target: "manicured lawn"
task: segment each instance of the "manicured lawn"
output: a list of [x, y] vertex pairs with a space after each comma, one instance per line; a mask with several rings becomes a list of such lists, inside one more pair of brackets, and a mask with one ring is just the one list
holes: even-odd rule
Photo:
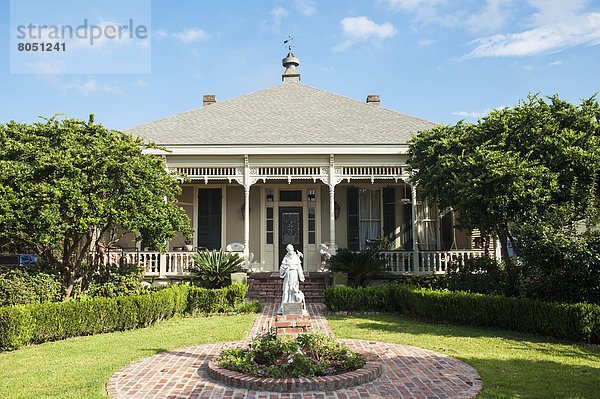
[[412, 345], [444, 353], [464, 361], [474, 367], [479, 373], [482, 379], [484, 388], [478, 398], [600, 398], [600, 348], [591, 349], [576, 345], [563, 343], [530, 335], [489, 329], [429, 324], [400, 316], [332, 316], [327, 318], [337, 338], [354, 338]]
[[165, 351], [177, 348], [207, 343], [245, 339], [256, 315], [244, 315], [204, 318], [189, 318], [177, 317], [150, 328], [75, 338], [56, 342], [52, 342], [7, 353], [0, 353], [0, 398], [91, 398], [106, 397], [105, 384], [112, 374], [133, 361]]

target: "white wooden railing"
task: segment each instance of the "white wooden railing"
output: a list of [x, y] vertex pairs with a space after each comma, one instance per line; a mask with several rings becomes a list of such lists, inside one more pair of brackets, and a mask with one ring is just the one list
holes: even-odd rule
[[449, 264], [456, 262], [462, 263], [464, 259], [485, 256], [485, 252], [482, 250], [424, 250], [418, 253], [419, 263], [416, 271], [414, 265], [414, 253], [411, 251], [380, 251], [381, 256], [386, 260], [386, 265], [385, 272], [393, 274], [432, 274], [430, 273], [442, 274], [447, 271]]
[[[419, 263], [418, 268], [414, 268], [414, 253], [410, 251], [393, 250], [395, 251], [379, 251], [380, 255], [386, 260], [385, 273], [394, 274], [442, 274], [446, 272], [450, 263], [455, 262], [461, 262], [465, 259], [485, 256], [485, 252], [481, 250], [427, 250], [418, 252]], [[187, 270], [195, 264], [192, 256], [196, 252], [184, 252], [180, 251], [163, 253], [144, 251], [138, 251], [132, 252], [125, 251], [121, 252], [110, 252], [104, 256], [104, 262], [117, 264], [123, 261], [132, 264], [143, 266], [147, 277], [167, 277], [188, 275]]]
[[485, 256], [485, 250], [449, 250], [445, 251], [429, 250], [428, 251], [419, 251], [419, 271], [422, 273], [432, 273], [441, 274], [445, 273], [448, 269], [449, 264], [454, 263], [461, 263], [466, 259]]
[[386, 266], [384, 270], [386, 273], [397, 274], [414, 274], [415, 272], [413, 262], [413, 252], [409, 251], [380, 251], [380, 255], [386, 260]]
[[155, 252], [144, 251], [128, 252], [110, 252], [104, 256], [104, 263], [119, 263], [124, 261], [130, 264], [135, 264], [143, 266], [146, 276], [155, 276], [162, 277], [183, 275], [187, 275], [187, 269], [195, 264], [192, 256], [196, 252], [168, 252], [163, 254]]

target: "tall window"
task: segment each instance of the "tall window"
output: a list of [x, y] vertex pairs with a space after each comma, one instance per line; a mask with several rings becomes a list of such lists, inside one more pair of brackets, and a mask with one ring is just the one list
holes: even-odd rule
[[382, 214], [381, 209], [381, 190], [359, 189], [359, 215], [360, 237], [360, 250], [364, 249], [368, 247], [368, 241], [376, 239], [381, 237], [382, 232], [381, 228], [382, 224], [381, 218]]
[[313, 206], [309, 206], [308, 209], [308, 244], [315, 244], [316, 242], [316, 208]]
[[274, 227], [274, 208], [272, 207], [267, 207], [266, 210], [266, 243], [269, 244], [273, 244], [273, 237], [274, 237], [273, 233]]

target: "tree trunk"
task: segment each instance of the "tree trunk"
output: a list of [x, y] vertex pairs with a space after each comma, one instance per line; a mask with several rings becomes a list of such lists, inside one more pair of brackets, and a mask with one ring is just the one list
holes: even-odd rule
[[509, 256], [507, 244], [508, 233], [508, 229], [506, 225], [501, 225], [503, 226], [497, 226], [496, 231], [500, 242], [501, 248], [501, 258], [505, 265], [507, 265], [509, 261]]

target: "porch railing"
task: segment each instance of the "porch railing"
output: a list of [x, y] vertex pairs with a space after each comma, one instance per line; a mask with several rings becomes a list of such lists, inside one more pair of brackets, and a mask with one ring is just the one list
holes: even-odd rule
[[[395, 251], [380, 251], [380, 255], [386, 260], [385, 273], [394, 274], [444, 274], [448, 269], [449, 264], [456, 262], [462, 263], [465, 259], [485, 256], [485, 252], [481, 250], [449, 250], [445, 251], [431, 250], [425, 250], [418, 253], [419, 264], [415, 269], [413, 251]], [[149, 251], [119, 251], [109, 253], [104, 255], [104, 263], [116, 263], [125, 262], [142, 266], [145, 271], [145, 275], [149, 277], [161, 277], [184, 276], [188, 274], [186, 270], [195, 264], [192, 255], [196, 252], [184, 252], [180, 251], [168, 252], [163, 254]]]
[[128, 252], [126, 251], [120, 251], [118, 252], [110, 252], [104, 256], [104, 263], [117, 263], [126, 262], [130, 264], [136, 264], [144, 268], [146, 276], [166, 277], [170, 276], [187, 275], [187, 269], [195, 264], [192, 256], [196, 252], [168, 252], [163, 254], [155, 252], [143, 251]]
[[438, 250], [423, 250], [418, 252], [418, 266], [415, 270], [413, 251], [380, 251], [381, 256], [386, 260], [386, 265], [385, 272], [393, 274], [428, 274], [432, 273], [441, 274], [445, 273], [451, 263], [462, 263], [465, 259], [485, 256], [484, 250], [448, 250], [444, 251]]

